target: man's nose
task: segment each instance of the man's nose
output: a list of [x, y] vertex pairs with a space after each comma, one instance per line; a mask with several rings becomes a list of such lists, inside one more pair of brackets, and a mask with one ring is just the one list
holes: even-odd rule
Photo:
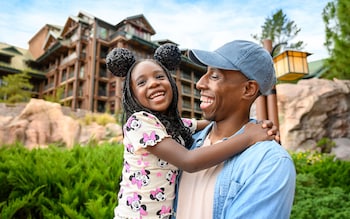
[[204, 74], [198, 81], [196, 84], [196, 89], [200, 90], [204, 87], [206, 83], [206, 78]]

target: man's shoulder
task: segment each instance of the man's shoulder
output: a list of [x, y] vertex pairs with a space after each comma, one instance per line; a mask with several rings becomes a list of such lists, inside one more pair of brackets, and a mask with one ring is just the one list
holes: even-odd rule
[[280, 144], [273, 140], [269, 141], [264, 141], [258, 142], [253, 145], [246, 150], [244, 154], [243, 152], [242, 154], [249, 155], [249, 157], [255, 157], [255, 159], [259, 157], [264, 158], [262, 157], [268, 158], [266, 157], [273, 158], [286, 158], [291, 159], [291, 157], [288, 151]]

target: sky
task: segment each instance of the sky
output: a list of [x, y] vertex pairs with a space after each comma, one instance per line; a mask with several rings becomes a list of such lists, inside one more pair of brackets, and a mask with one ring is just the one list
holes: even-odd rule
[[311, 53], [308, 57], [308, 61], [320, 60], [329, 56], [324, 44], [325, 40], [325, 25], [322, 18], [322, 12], [327, 3], [332, 0], [210, 0], [102, 0], [9, 0], [0, 2], [0, 42], [28, 49], [28, 42], [45, 24], [50, 24], [63, 26], [67, 20], [69, 16], [76, 16], [80, 12], [87, 13], [114, 25], [128, 17], [136, 15], [143, 14], [156, 32], [152, 37], [152, 40], [168, 39], [178, 44], [181, 49], [194, 49], [213, 50], [230, 41], [240, 39], [255, 41], [251, 35], [255, 34], [261, 35], [263, 25], [266, 19], [271, 17], [277, 10], [282, 9], [287, 18], [293, 21], [301, 30], [297, 36], [292, 42], [302, 40], [306, 45], [303, 51]]

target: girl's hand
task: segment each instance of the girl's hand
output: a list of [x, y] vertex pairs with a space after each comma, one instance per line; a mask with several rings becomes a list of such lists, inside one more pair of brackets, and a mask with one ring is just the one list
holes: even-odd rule
[[271, 120], [264, 120], [257, 122], [262, 125], [263, 128], [267, 128], [268, 129], [267, 134], [271, 136], [274, 136], [275, 137], [274, 140], [280, 143], [280, 134], [278, 129], [277, 126], [275, 126]]
[[249, 145], [255, 144], [256, 142], [268, 140], [274, 140], [276, 137], [276, 131], [274, 128], [273, 130], [266, 128], [264, 128], [262, 124], [247, 123], [245, 129], [244, 128], [244, 133], [248, 135], [250, 140], [250, 144]]

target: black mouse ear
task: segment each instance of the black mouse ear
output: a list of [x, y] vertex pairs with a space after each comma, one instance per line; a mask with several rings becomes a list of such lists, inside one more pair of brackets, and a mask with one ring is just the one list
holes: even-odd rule
[[154, 59], [158, 61], [162, 64], [169, 70], [175, 70], [179, 65], [181, 61], [181, 52], [179, 48], [174, 44], [170, 43], [166, 43], [157, 48], [154, 54]]
[[133, 54], [127, 49], [123, 48], [115, 48], [111, 51], [110, 51], [106, 57], [106, 63], [107, 67], [114, 76], [121, 77], [125, 77], [131, 67], [135, 62], [135, 58]]

